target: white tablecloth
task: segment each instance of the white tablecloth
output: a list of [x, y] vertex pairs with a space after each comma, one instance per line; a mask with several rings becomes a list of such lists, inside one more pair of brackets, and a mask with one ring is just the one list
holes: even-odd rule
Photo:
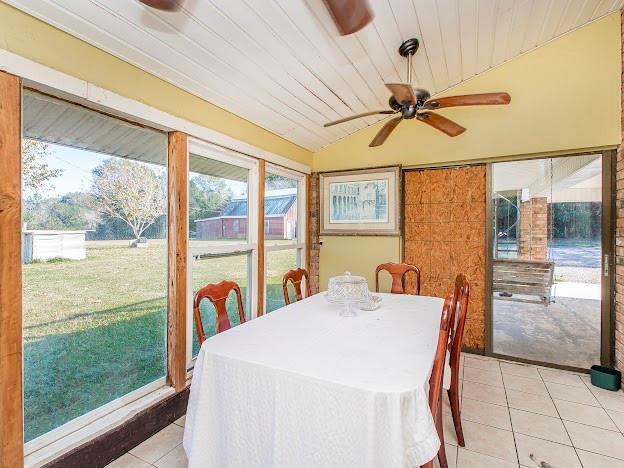
[[434, 457], [439, 447], [439, 441], [428, 405], [428, 380], [433, 362], [443, 301], [439, 298], [384, 294], [381, 308], [376, 311], [359, 311], [356, 317], [339, 317], [339, 306], [329, 304], [322, 293], [211, 337], [203, 344], [195, 365], [185, 426], [184, 443], [190, 468], [201, 467], [333, 467], [348, 468], [418, 466]]

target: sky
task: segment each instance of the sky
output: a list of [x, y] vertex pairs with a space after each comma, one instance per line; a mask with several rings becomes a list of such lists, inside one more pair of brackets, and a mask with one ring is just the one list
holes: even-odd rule
[[[105, 160], [111, 156], [84, 150], [62, 146], [61, 145], [49, 144], [48, 148], [50, 155], [45, 161], [51, 169], [62, 169], [62, 175], [50, 181], [48, 190], [41, 194], [43, 197], [50, 197], [61, 196], [68, 193], [81, 191], [84, 192], [89, 191], [92, 181], [92, 171]], [[226, 184], [236, 196], [246, 193], [246, 184], [238, 181], [225, 180]]]
[[96, 153], [63, 146], [50, 144], [49, 147], [51, 157], [44, 159], [51, 169], [62, 169], [62, 174], [49, 182], [50, 189], [44, 194], [47, 196], [59, 196], [70, 192], [87, 191], [90, 189], [92, 178], [92, 171], [109, 156]]

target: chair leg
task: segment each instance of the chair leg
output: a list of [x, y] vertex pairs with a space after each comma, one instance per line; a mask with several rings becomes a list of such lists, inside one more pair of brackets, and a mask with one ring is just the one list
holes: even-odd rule
[[448, 468], [448, 464], [446, 455], [443, 425], [442, 410], [442, 395], [440, 392], [440, 401], [438, 407], [438, 411], [436, 415], [435, 420], [437, 430], [440, 441], [440, 448], [437, 455], [440, 467], [441, 468]]
[[452, 379], [451, 386], [447, 393], [449, 398], [454, 426], [459, 446], [464, 447], [465, 443], [464, 438], [461, 421], [461, 415], [459, 399], [458, 383], [456, 379]]

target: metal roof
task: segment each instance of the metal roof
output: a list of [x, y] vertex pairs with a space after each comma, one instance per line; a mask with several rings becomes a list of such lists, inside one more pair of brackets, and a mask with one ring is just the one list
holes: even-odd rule
[[[295, 194], [287, 195], [269, 197], [265, 198], [265, 216], [278, 215], [285, 215], [293, 204], [296, 203], [297, 198]], [[225, 208], [221, 216], [238, 216], [242, 217], [247, 216], [247, 200], [232, 200]]]
[[189, 155], [189, 170], [194, 173], [218, 177], [230, 180], [244, 182], [248, 182], [249, 170], [245, 168], [199, 155], [191, 153]]
[[[167, 158], [167, 138], [166, 133], [150, 128], [131, 123], [90, 109], [30, 90], [24, 90], [23, 137], [46, 142], [126, 158], [165, 165]], [[189, 157], [189, 169], [193, 172], [247, 183], [250, 170], [191, 153]]]
[[147, 162], [165, 165], [167, 160], [167, 136], [164, 132], [141, 126], [77, 105], [49, 96], [25, 89], [23, 96], [23, 137], [70, 147]]

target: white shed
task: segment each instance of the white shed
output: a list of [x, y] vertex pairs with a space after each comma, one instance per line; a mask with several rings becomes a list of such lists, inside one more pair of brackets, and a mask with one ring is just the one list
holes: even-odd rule
[[28, 263], [34, 260], [46, 261], [53, 258], [61, 258], [78, 260], [86, 258], [86, 254], [85, 241], [86, 231], [67, 231], [45, 230], [23, 230], [23, 250], [22, 255], [23, 259], [23, 263]]

